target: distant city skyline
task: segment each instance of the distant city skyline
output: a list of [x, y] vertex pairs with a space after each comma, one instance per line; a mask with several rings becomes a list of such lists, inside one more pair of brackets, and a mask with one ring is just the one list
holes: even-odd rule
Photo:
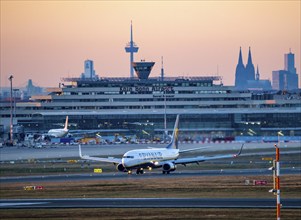
[[1, 86], [9, 86], [8, 76], [13, 75], [13, 87], [21, 87], [27, 84], [28, 79], [32, 79], [35, 85], [43, 87], [55, 87], [59, 85], [61, 77], [80, 77], [84, 71], [83, 64], [85, 60], [93, 60], [94, 68], [99, 77], [129, 77], [129, 56], [124, 49], [126, 45], [130, 40], [130, 25], [132, 20], [134, 40], [139, 46], [139, 51], [135, 55], [135, 61], [143, 60], [156, 62], [150, 77], [160, 77], [161, 69], [161, 57], [164, 56], [164, 70], [165, 76], [203, 76], [218, 75], [222, 76], [224, 85], [234, 85], [236, 68], [239, 49], [242, 48], [243, 60], [247, 61], [248, 50], [251, 46], [253, 64], [259, 67], [261, 79], [272, 79], [272, 71], [284, 69], [284, 55], [290, 51], [295, 54], [295, 66], [300, 79], [301, 66], [300, 62], [301, 14], [301, 1], [6, 1], [1, 0], [0, 62]]

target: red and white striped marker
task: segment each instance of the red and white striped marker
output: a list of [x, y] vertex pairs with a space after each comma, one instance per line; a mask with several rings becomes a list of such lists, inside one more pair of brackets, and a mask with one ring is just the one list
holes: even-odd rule
[[280, 198], [280, 161], [279, 163], [280, 153], [279, 148], [276, 143], [275, 146], [276, 152], [275, 167], [276, 165], [275, 169], [276, 169], [274, 180], [276, 193], [277, 199], [277, 207], [276, 211], [277, 215], [277, 220], [280, 220], [280, 211], [281, 207]]

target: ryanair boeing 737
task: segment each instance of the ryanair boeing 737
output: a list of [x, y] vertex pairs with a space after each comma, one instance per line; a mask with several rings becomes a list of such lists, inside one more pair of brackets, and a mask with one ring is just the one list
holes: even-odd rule
[[200, 156], [188, 158], [178, 158], [181, 153], [199, 150], [203, 148], [198, 148], [183, 150], [178, 150], [178, 133], [179, 115], [177, 115], [171, 141], [166, 148], [153, 148], [143, 149], [131, 150], [125, 153], [122, 158], [101, 158], [82, 155], [80, 144], [79, 147], [79, 154], [81, 158], [87, 160], [91, 160], [103, 162], [107, 162], [115, 164], [118, 171], [132, 173], [132, 170], [136, 169], [136, 174], [143, 174], [145, 169], [162, 168], [162, 174], [168, 174], [171, 172], [176, 170], [176, 165], [179, 164], [185, 165], [189, 163], [196, 163], [205, 161], [210, 160], [226, 158], [231, 158], [239, 156], [241, 153], [243, 145], [237, 154], [231, 155], [233, 154], [210, 156]]

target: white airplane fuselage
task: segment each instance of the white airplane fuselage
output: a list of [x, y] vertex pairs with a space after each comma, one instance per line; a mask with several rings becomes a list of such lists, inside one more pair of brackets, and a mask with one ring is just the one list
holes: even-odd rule
[[152, 149], [144, 149], [132, 150], [125, 153], [122, 158], [122, 165], [127, 169], [131, 169], [136, 167], [155, 166], [160, 162], [165, 161], [177, 159], [179, 155], [179, 149], [154, 148], [150, 148]]
[[69, 131], [68, 128], [68, 116], [66, 116], [66, 119], [64, 128], [52, 129], [50, 129], [47, 134], [47, 135], [55, 137], [63, 137], [67, 135]]
[[67, 136], [68, 130], [62, 129], [52, 129], [48, 131], [47, 135], [55, 137], [64, 137], [66, 134]]

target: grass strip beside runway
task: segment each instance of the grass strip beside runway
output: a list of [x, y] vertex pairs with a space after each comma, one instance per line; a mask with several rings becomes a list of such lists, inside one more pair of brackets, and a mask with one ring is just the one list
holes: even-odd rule
[[[100, 180], [78, 181], [73, 182], [68, 180], [60, 182], [34, 182], [12, 183], [1, 183], [0, 194], [2, 199], [25, 198], [145, 198], [222, 198], [274, 198], [273, 194], [268, 192], [273, 186], [272, 174], [268, 176], [197, 176], [178, 178], [144, 178], [132, 178], [125, 176], [125, 179]], [[298, 175], [286, 175], [281, 177], [282, 191], [282, 198], [300, 198], [301, 192], [301, 177]], [[43, 190], [24, 190], [23, 186], [31, 186], [29, 185], [43, 186]], [[253, 185], [253, 180], [266, 180], [268, 185], [258, 186]], [[247, 179], [250, 184], [245, 184]]]
[[[223, 220], [228, 219], [236, 220], [247, 219], [276, 219], [276, 211], [269, 209], [210, 209], [188, 208], [182, 208], [178, 209], [174, 208], [145, 208], [141, 209], [133, 208], [113, 208], [96, 208], [94, 209], [37, 209], [15, 210], [0, 210], [0, 219], [4, 220], [13, 219], [25, 219], [29, 220], [34, 219], [75, 219], [100, 219], [104, 220], [123, 219], [132, 220], [149, 219], [147, 220], [158, 219], [162, 220], [169, 219], [206, 219], [210, 220], [215, 219]], [[283, 209], [281, 215], [282, 219], [299, 220], [301, 216], [300, 210]]]

